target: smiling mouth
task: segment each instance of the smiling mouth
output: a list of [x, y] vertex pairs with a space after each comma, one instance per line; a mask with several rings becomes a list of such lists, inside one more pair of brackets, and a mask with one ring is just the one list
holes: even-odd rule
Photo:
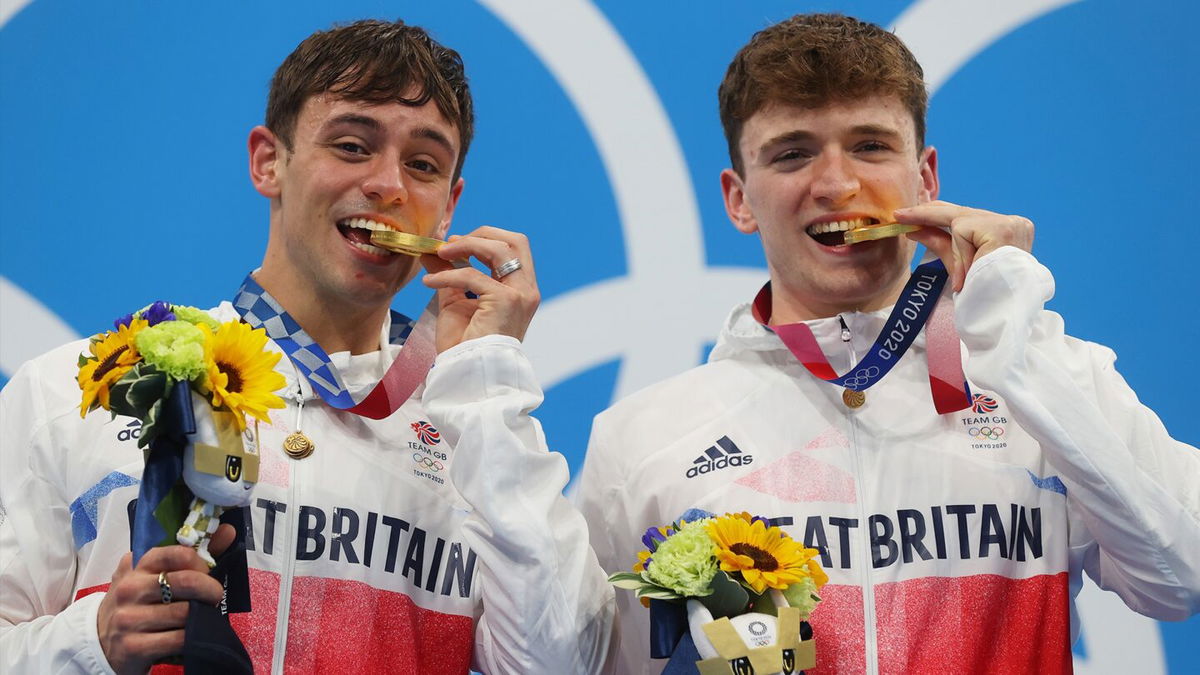
[[840, 246], [845, 244], [844, 233], [850, 230], [874, 225], [880, 222], [876, 219], [868, 217], [861, 217], [844, 220], [818, 223], [806, 227], [806, 233], [823, 246]]
[[338, 230], [353, 246], [365, 252], [380, 256], [391, 256], [396, 254], [388, 250], [370, 244], [371, 235], [372, 231], [391, 231], [395, 229], [386, 225], [369, 219], [356, 217], [342, 220], [337, 223]]

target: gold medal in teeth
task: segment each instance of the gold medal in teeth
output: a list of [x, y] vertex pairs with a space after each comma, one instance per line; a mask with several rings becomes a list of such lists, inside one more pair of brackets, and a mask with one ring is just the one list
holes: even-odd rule
[[433, 254], [445, 243], [444, 241], [394, 230], [374, 230], [371, 234], [370, 240], [373, 245], [395, 252], [417, 257], [423, 254]]
[[921, 228], [916, 225], [893, 223], [890, 224], [875, 225], [853, 229], [844, 233], [844, 244], [852, 244], [898, 236], [907, 233], [916, 231]]

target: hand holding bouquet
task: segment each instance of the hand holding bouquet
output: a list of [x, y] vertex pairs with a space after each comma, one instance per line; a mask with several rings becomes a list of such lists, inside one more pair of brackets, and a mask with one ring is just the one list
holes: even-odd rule
[[[816, 560], [819, 551], [809, 549], [763, 519], [744, 512], [717, 517], [693, 509], [672, 525], [648, 528], [642, 539], [647, 549], [639, 553], [632, 572], [615, 573], [608, 578], [616, 586], [633, 591], [652, 611], [652, 642], [662, 643], [664, 629], [669, 631], [670, 615], [680, 611], [650, 604], [654, 601], [686, 607], [689, 632], [677, 644], [675, 635], [666, 636], [667, 649], [657, 649], [656, 658], [672, 657], [672, 663], [689, 661], [685, 653], [696, 653], [704, 659], [694, 663], [701, 673], [721, 673], [748, 666], [755, 672], [793, 672], [812, 666], [815, 656], [810, 629], [805, 622], [819, 601], [818, 591], [829, 579]], [[685, 644], [689, 638], [695, 647]]]

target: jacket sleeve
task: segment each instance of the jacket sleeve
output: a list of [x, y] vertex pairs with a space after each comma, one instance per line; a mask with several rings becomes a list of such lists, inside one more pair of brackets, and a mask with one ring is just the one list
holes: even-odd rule
[[[612, 438], [625, 430], [613, 427], [612, 416], [616, 413], [611, 409], [598, 415], [594, 421], [583, 468], [578, 480], [576, 500], [589, 528], [592, 546], [606, 574], [631, 570], [640, 547], [639, 526], [628, 510], [633, 500], [626, 495], [626, 475], [628, 459], [613, 449], [623, 445]], [[614, 653], [605, 672], [626, 675], [637, 675], [661, 669], [666, 661], [652, 662], [649, 651], [649, 612], [631, 592], [622, 590], [615, 593], [619, 620], [614, 629]]]
[[0, 581], [0, 671], [16, 673], [111, 673], [99, 644], [97, 632], [97, 613], [103, 592], [71, 602], [77, 566], [69, 508], [49, 475], [56, 449], [49, 431], [36, 360], [22, 367], [0, 393]]
[[1053, 295], [1054, 283], [1049, 271], [1026, 252], [1006, 246], [981, 258], [974, 264], [956, 303], [956, 323], [970, 355], [966, 372], [972, 381], [1002, 395], [1017, 422], [1039, 441], [1050, 464], [1059, 472], [1068, 492], [1072, 555], [1082, 557], [1084, 569], [1100, 587], [1116, 592], [1135, 611], [1160, 620], [1182, 620], [1200, 610], [1200, 475], [1200, 451], [1170, 437], [1157, 416], [1143, 405], [1114, 368], [1115, 355], [1110, 349], [1065, 336], [1061, 317], [1042, 308]]
[[424, 409], [455, 451], [449, 474], [457, 491], [473, 509], [464, 524], [464, 537], [483, 565], [479, 571], [483, 610], [475, 631], [475, 667], [489, 673], [594, 673], [600, 671], [608, 651], [615, 614], [613, 592], [588, 543], [587, 527], [580, 513], [561, 495], [569, 476], [565, 458], [547, 450], [542, 428], [530, 414], [542, 401], [542, 394], [530, 364], [516, 339], [493, 335], [463, 343], [438, 356], [423, 395]]

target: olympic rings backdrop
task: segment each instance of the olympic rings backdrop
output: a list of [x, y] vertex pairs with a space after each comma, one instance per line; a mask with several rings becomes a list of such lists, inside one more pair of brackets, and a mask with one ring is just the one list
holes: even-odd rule
[[[1069, 333], [1115, 348], [1122, 373], [1178, 439], [1200, 445], [1194, 414], [1197, 335], [1196, 274], [1199, 133], [1195, 71], [1200, 64], [1197, 5], [1159, 0], [959, 0], [802, 2], [491, 0], [422, 3], [376, 0], [180, 3], [1, 0], [0, 16], [0, 386], [23, 360], [70, 338], [105, 328], [115, 317], [159, 298], [208, 307], [231, 295], [265, 246], [267, 205], [249, 186], [245, 153], [246, 131], [261, 120], [271, 71], [304, 35], [335, 22], [373, 16], [417, 22], [464, 55], [480, 118], [454, 231], [490, 224], [526, 232], [533, 243], [544, 301], [527, 341], [548, 396], [538, 413], [552, 445], [579, 468], [592, 416], [618, 397], [696, 364], [708, 350], [729, 306], [749, 298], [766, 275], [758, 240], [738, 234], [725, 219], [716, 176], [727, 162], [714, 93], [729, 59], [754, 31], [798, 11], [841, 10], [897, 29], [925, 65], [932, 89], [928, 140], [939, 148], [943, 199], [1030, 218], [1038, 225], [1035, 254], [1054, 271], [1059, 289], [1051, 307], [1065, 316]], [[1164, 625], [1133, 615], [1114, 596], [1086, 589], [1080, 600], [1083, 634], [1075, 650], [1078, 673], [1180, 673], [1200, 671], [1200, 620]], [[426, 291], [402, 292], [396, 307], [413, 312], [424, 304]]]

